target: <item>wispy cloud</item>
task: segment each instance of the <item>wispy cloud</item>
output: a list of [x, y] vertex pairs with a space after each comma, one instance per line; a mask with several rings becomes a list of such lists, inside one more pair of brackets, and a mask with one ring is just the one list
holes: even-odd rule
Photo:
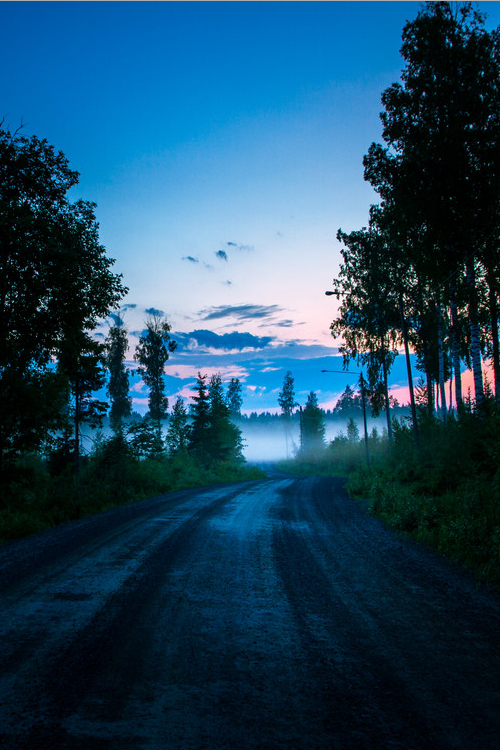
[[226, 252], [223, 250], [218, 250], [215, 254], [218, 259], [228, 262], [228, 257]]
[[246, 305], [226, 306], [219, 306], [210, 308], [200, 312], [204, 320], [213, 320], [231, 317], [240, 320], [249, 320], [267, 318], [272, 317], [283, 311], [278, 305], [266, 305], [244, 304]]
[[199, 259], [193, 256], [189, 255], [187, 256], [183, 256], [182, 259], [183, 260], [196, 264], [199, 263]]
[[231, 241], [229, 241], [225, 243], [225, 247], [235, 250], [250, 252], [254, 250], [254, 245], [242, 244]]

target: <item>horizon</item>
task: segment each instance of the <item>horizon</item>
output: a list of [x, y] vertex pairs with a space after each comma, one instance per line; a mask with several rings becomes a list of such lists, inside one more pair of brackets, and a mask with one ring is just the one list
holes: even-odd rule
[[[351, 374], [321, 374], [320, 369], [342, 370], [342, 358], [328, 328], [338, 307], [335, 299], [324, 297], [339, 269], [341, 247], [335, 238], [338, 229], [349, 232], [367, 225], [369, 208], [379, 197], [363, 179], [363, 157], [372, 142], [381, 142], [381, 93], [401, 76], [402, 60], [399, 53], [403, 25], [417, 16], [420, 2], [248, 3], [139, 3], [5, 2], [0, 5], [3, 119], [13, 129], [23, 122], [26, 135], [36, 134], [63, 152], [81, 177], [70, 198], [95, 201], [101, 241], [130, 291], [121, 304], [132, 352], [149, 310], [164, 313], [180, 346], [166, 364], [167, 393], [171, 404], [178, 394], [187, 399], [197, 371], [242, 380], [245, 411], [263, 412], [277, 407], [277, 396], [287, 369], [295, 378], [297, 399], [303, 402], [312, 389], [325, 409], [356, 379]], [[399, 356], [390, 375], [390, 391], [401, 401], [409, 398], [404, 357]], [[487, 28], [500, 24], [499, 4], [481, 2], [474, 4], [487, 14]], [[148, 392], [136, 378], [131, 381], [135, 410], [143, 410]], [[109, 318], [95, 332], [100, 341], [108, 333]], [[413, 368], [415, 383], [421, 374]]]

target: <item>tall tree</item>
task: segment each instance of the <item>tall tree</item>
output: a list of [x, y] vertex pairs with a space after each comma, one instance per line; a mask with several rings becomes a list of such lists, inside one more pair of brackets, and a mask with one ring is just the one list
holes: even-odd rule
[[109, 373], [107, 391], [111, 400], [110, 421], [114, 430], [119, 431], [124, 418], [129, 417], [131, 413], [131, 399], [129, 395], [129, 374], [125, 366], [125, 358], [128, 346], [127, 330], [122, 319], [119, 315], [115, 315], [105, 342], [105, 363]]
[[294, 380], [291, 371], [287, 371], [285, 375], [282, 389], [278, 396], [278, 402], [280, 406], [285, 425], [285, 436], [287, 459], [289, 456], [289, 436], [290, 422], [294, 408], [299, 404], [295, 401]]
[[164, 368], [169, 356], [176, 349], [177, 343], [170, 337], [171, 327], [167, 321], [159, 315], [153, 314], [146, 320], [146, 331], [141, 335], [133, 358], [139, 362], [139, 370], [146, 385], [149, 389], [149, 416], [156, 423], [158, 436], [161, 436], [161, 421], [167, 417], [168, 405], [168, 399], [165, 394], [165, 377]]
[[287, 371], [284, 378], [283, 385], [278, 397], [278, 402], [284, 418], [288, 420], [292, 417], [293, 409], [298, 405], [295, 399], [294, 380], [291, 371]]
[[344, 245], [341, 251], [343, 259], [338, 278], [333, 280], [338, 299], [342, 298], [338, 316], [330, 326], [332, 335], [344, 339], [338, 351], [343, 354], [345, 367], [352, 360], [367, 367], [368, 387], [375, 394], [383, 393], [389, 438], [391, 434], [390, 402], [388, 388], [388, 376], [397, 353], [400, 324], [397, 305], [398, 268], [388, 246], [386, 237], [373, 222], [369, 228], [347, 234], [339, 230], [337, 237]]
[[386, 202], [392, 202], [408, 225], [417, 226], [426, 236], [426, 242], [419, 247], [420, 257], [413, 258], [419, 277], [424, 273], [430, 281], [430, 288], [440, 293], [435, 305], [450, 304], [454, 371], [457, 403], [461, 400], [459, 343], [462, 339], [457, 298], [463, 293], [467, 312], [469, 351], [474, 372], [476, 403], [480, 403], [484, 396], [481, 368], [480, 294], [477, 281], [478, 266], [490, 270], [491, 289], [497, 289], [498, 262], [487, 253], [489, 238], [498, 239], [500, 187], [500, 63], [498, 30], [490, 34], [484, 29], [484, 17], [475, 11], [470, 3], [455, 5], [445, 2], [428, 2], [415, 19], [404, 27], [401, 53], [405, 62], [401, 83], [392, 84], [381, 96], [385, 111], [381, 113], [386, 150], [373, 143], [365, 160], [365, 175]]
[[208, 388], [209, 398], [209, 437], [207, 448], [212, 459], [217, 461], [226, 460], [239, 462], [243, 460], [242, 449], [241, 431], [230, 421], [230, 410], [225, 397], [220, 372], [211, 377]]
[[190, 409], [192, 420], [189, 438], [188, 448], [201, 462], [209, 462], [209, 453], [208, 448], [210, 433], [210, 404], [206, 381], [208, 376], [199, 372], [193, 390], [195, 395], [192, 396], [193, 402]]
[[[54, 391], [72, 376], [61, 364], [71, 360], [70, 349], [77, 346], [83, 356], [90, 348], [85, 334], [94, 329], [99, 318], [106, 317], [126, 292], [119, 275], [112, 273], [113, 260], [108, 258], [98, 236], [98, 227], [94, 212], [95, 204], [84, 201], [69, 202], [67, 192], [78, 183], [78, 173], [70, 169], [66, 156], [35, 136], [27, 137], [0, 125], [0, 416], [16, 411], [19, 419], [0, 419], [0, 461], [22, 451], [39, 447], [50, 431], [60, 427], [60, 399], [54, 399]], [[53, 357], [59, 358], [59, 375], [54, 374], [52, 362]], [[31, 414], [24, 413], [29, 402]]]

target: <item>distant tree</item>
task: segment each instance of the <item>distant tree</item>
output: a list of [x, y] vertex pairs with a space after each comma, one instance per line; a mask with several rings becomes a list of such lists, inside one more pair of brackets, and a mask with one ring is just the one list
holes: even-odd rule
[[138, 369], [141, 374], [146, 385], [149, 389], [149, 416], [156, 423], [158, 435], [161, 436], [161, 421], [167, 417], [168, 399], [165, 394], [165, 381], [164, 368], [170, 354], [175, 350], [177, 345], [170, 335], [171, 327], [166, 320], [153, 313], [146, 321], [146, 330], [140, 338], [133, 358], [138, 361], [140, 365]]
[[207, 447], [210, 457], [214, 460], [227, 460], [239, 462], [243, 460], [241, 432], [230, 420], [230, 410], [224, 395], [220, 373], [216, 373], [210, 380], [208, 389], [209, 395], [209, 439]]
[[189, 442], [189, 434], [190, 430], [188, 422], [188, 414], [182, 398], [178, 396], [171, 413], [169, 421], [169, 425], [166, 437], [167, 446], [170, 454], [175, 454], [187, 450]]
[[279, 394], [278, 398], [278, 402], [281, 408], [283, 418], [285, 422], [285, 436], [287, 459], [289, 455], [289, 423], [293, 413], [293, 409], [297, 406], [297, 402], [295, 401], [294, 380], [291, 371], [287, 371], [285, 375], [282, 389]]
[[279, 394], [278, 398], [278, 402], [281, 408], [283, 416], [287, 419], [291, 417], [293, 410], [298, 404], [295, 400], [294, 381], [291, 371], [287, 371], [285, 375], [282, 389]]
[[149, 415], [145, 415], [142, 419], [136, 419], [130, 422], [127, 429], [127, 433], [129, 437], [129, 447], [133, 456], [140, 457], [160, 458], [164, 453], [165, 446], [162, 437], [161, 433], [158, 433], [158, 425], [151, 419]]
[[129, 417], [131, 413], [131, 399], [129, 395], [129, 375], [124, 364], [128, 344], [127, 331], [123, 321], [119, 316], [115, 316], [113, 325], [110, 329], [105, 342], [105, 363], [109, 373], [109, 378], [107, 388], [108, 395], [111, 399], [110, 422], [115, 431], [119, 431], [123, 419]]
[[347, 430], [347, 438], [349, 442], [354, 443], [358, 443], [360, 438], [359, 433], [359, 428], [352, 417], [348, 419]]
[[348, 384], [344, 391], [338, 399], [333, 410], [333, 416], [344, 416], [351, 412], [362, 412], [362, 399], [360, 394], [358, 393]]
[[68, 384], [67, 417], [73, 426], [72, 444], [71, 449], [68, 440], [70, 434], [68, 430], [64, 430], [64, 440], [66, 453], [73, 456], [76, 470], [79, 469], [81, 449], [81, 426], [84, 421], [94, 428], [101, 425], [109, 404], [91, 396], [94, 392], [102, 388], [105, 383], [105, 374], [103, 366], [104, 352], [104, 347], [96, 341], [86, 332], [75, 329], [67, 332], [58, 353], [58, 371], [66, 377]]
[[209, 459], [208, 446], [210, 431], [210, 405], [206, 381], [208, 376], [198, 372], [198, 374], [194, 388], [193, 403], [190, 408], [192, 420], [189, 438], [188, 449], [200, 460], [205, 462]]
[[[66, 157], [43, 140], [11, 132], [0, 123], [0, 471], [3, 460], [40, 447], [52, 430], [61, 429], [69, 378], [76, 399], [79, 385], [62, 366], [54, 374], [53, 359], [63, 353], [67, 362], [72, 359], [68, 350], [76, 345], [84, 358], [90, 347], [84, 334], [94, 329], [98, 319], [107, 316], [127, 290], [121, 283], [121, 276], [110, 272], [114, 261], [106, 257], [105, 250], [99, 242], [97, 221], [94, 214], [95, 204], [84, 201], [69, 202], [67, 192], [78, 183], [78, 173], [70, 169]], [[72, 367], [73, 376], [80, 370]]]
[[231, 378], [228, 386], [227, 399], [231, 418], [241, 418], [241, 407], [243, 402], [242, 395], [242, 384], [238, 378]]
[[307, 401], [301, 416], [301, 452], [306, 455], [313, 455], [321, 450], [325, 444], [325, 432], [324, 415], [322, 411], [319, 407], [317, 397], [315, 393], [311, 391], [308, 396]]

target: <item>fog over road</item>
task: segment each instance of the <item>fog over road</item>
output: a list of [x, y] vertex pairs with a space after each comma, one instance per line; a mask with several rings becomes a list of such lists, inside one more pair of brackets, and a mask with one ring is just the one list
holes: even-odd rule
[[429, 749], [498, 750], [500, 746], [500, 598], [446, 562], [387, 531], [344, 493], [340, 479], [298, 478], [277, 475], [263, 481], [184, 491], [114, 510], [0, 548], [0, 747], [5, 749], [138, 750], [153, 748], [172, 750], [254, 750], [263, 748], [299, 750]]

